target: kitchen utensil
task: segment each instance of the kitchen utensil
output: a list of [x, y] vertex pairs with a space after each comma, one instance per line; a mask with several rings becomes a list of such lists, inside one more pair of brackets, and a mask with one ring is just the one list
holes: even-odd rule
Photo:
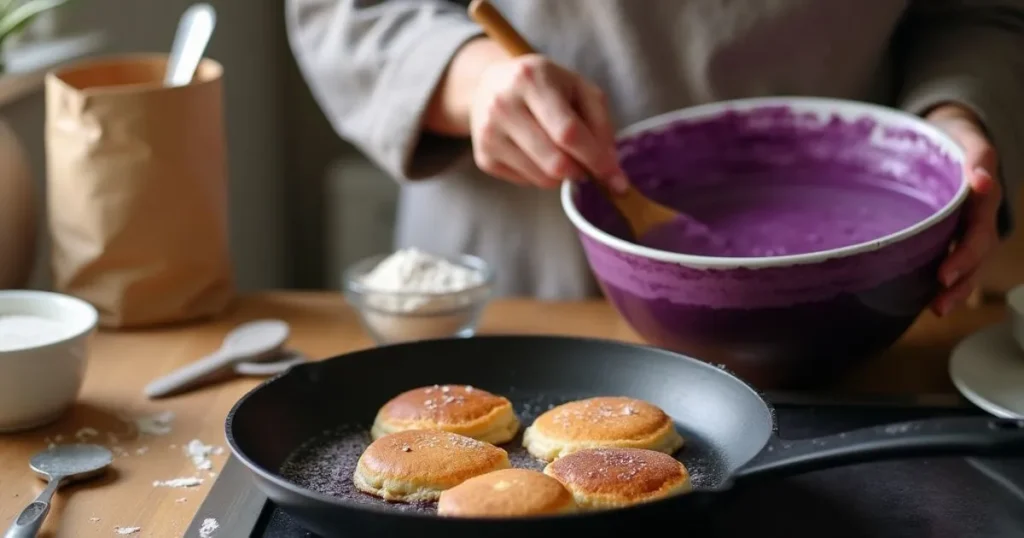
[[1024, 362], [1024, 284], [1015, 287], [1008, 292], [1006, 296], [1006, 303], [1009, 317], [1010, 329], [1014, 339], [1021, 353], [1021, 358]]
[[967, 337], [954, 348], [950, 356], [949, 373], [953, 384], [966, 399], [981, 409], [996, 416], [1004, 418], [1024, 419], [1024, 351], [1016, 346], [1009, 323], [1000, 323], [994, 326], [987, 327]]
[[[646, 342], [726, 366], [762, 389], [819, 386], [835, 378], [849, 367], [886, 349], [903, 334], [939, 291], [937, 270], [955, 236], [968, 189], [963, 173], [963, 152], [952, 139], [921, 118], [881, 106], [834, 99], [802, 97], [772, 97], [726, 101], [679, 110], [645, 120], [624, 129], [619, 138], [623, 168], [636, 184], [678, 197], [688, 193], [740, 194], [763, 181], [802, 174], [803, 192], [820, 192], [819, 207], [829, 207], [829, 197], [855, 191], [859, 185], [829, 183], [852, 177], [851, 171], [871, 176], [871, 188], [907, 194], [908, 211], [923, 201], [929, 215], [898, 231], [843, 246], [796, 254], [732, 257], [699, 256], [653, 249], [622, 239], [629, 233], [605, 198], [591, 184], [563, 183], [561, 197], [564, 211], [578, 231], [590, 268], [612, 305]], [[868, 205], [859, 208], [869, 216], [876, 210]], [[750, 219], [758, 219], [756, 208], [749, 210]], [[843, 170], [846, 174], [828, 174], [828, 170]], [[870, 227], [871, 217], [860, 217]]]
[[0, 433], [25, 430], [39, 427], [57, 420], [76, 400], [83, 382], [89, 357], [91, 337], [97, 327], [99, 316], [96, 308], [87, 302], [72, 296], [52, 292], [35, 290], [0, 290], [0, 318], [15, 317], [21, 320], [13, 329], [4, 322], [0, 330]]
[[5, 538], [31, 538], [37, 535], [50, 509], [51, 498], [58, 488], [70, 482], [85, 480], [97, 476], [112, 463], [113, 455], [109, 450], [101, 446], [89, 444], [58, 445], [40, 452], [33, 456], [30, 461], [30, 468], [43, 479], [48, 480], [48, 485], [29, 505], [20, 512], [6, 532]]
[[151, 382], [143, 391], [148, 398], [157, 398], [179, 391], [196, 383], [207, 377], [244, 362], [248, 363], [259, 362], [267, 359], [278, 353], [289, 337], [289, 325], [283, 321], [267, 319], [248, 322], [234, 329], [225, 337], [222, 347], [210, 355], [189, 364]]
[[[623, 194], [614, 194], [609, 191], [599, 182], [595, 182], [628, 222], [633, 237], [639, 240], [649, 232], [657, 228], [675, 223], [685, 222], [688, 227], [693, 219], [681, 214], [677, 211], [652, 200], [631, 185]], [[510, 55], [519, 56], [535, 53], [533, 49], [492, 4], [486, 0], [472, 0], [468, 9], [470, 16], [482, 27], [489, 37], [501, 45]], [[692, 221], [692, 225], [703, 226], [698, 223]]]
[[[1024, 448], [1024, 422], [983, 417], [943, 418], [894, 424], [807, 440], [778, 440], [772, 409], [752, 387], [725, 370], [674, 352], [639, 345], [592, 339], [548, 336], [480, 336], [472, 338], [423, 341], [367, 349], [319, 362], [299, 366], [249, 392], [237, 402], [226, 419], [226, 439], [235, 456], [252, 471], [257, 486], [276, 504], [313, 532], [325, 538], [362, 535], [391, 536], [427, 535], [484, 536], [624, 535], [658, 518], [668, 517], [682, 526], [731, 488], [751, 481], [870, 460], [932, 456], [1019, 456]], [[574, 515], [501, 520], [442, 518], [413, 511], [398, 511], [382, 503], [370, 505], [363, 497], [346, 499], [315, 492], [287, 480], [279, 470], [292, 453], [335, 429], [358, 426], [367, 430], [381, 404], [410, 388], [447, 383], [467, 384], [512, 398], [521, 414], [526, 409], [544, 409], [571, 399], [603, 395], [623, 395], [650, 401], [670, 414], [688, 443], [676, 456], [689, 467], [695, 492], [625, 509]], [[337, 461], [352, 467], [359, 455], [357, 447], [339, 456]], [[330, 470], [331, 480], [350, 480], [350, 467]], [[509, 451], [521, 450], [519, 438], [504, 446]], [[309, 469], [319, 478], [325, 470]], [[346, 450], [340, 444], [329, 450]]]
[[216, 12], [210, 4], [204, 3], [198, 3], [191, 6], [184, 12], [179, 22], [173, 42], [164, 83], [168, 86], [177, 86], [189, 84], [203, 56], [216, 24]]
[[492, 297], [494, 272], [487, 262], [476, 256], [463, 254], [449, 257], [447, 261], [474, 271], [480, 279], [480, 284], [455, 292], [430, 293], [412, 292], [392, 292], [367, 289], [362, 279], [389, 255], [377, 255], [358, 261], [346, 269], [343, 277], [346, 300], [358, 313], [364, 329], [378, 345], [382, 345], [406, 341], [450, 337], [468, 337], [474, 334], [482, 312]]

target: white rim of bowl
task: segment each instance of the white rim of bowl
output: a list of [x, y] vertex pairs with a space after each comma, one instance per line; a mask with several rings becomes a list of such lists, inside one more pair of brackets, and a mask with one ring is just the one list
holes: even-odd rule
[[72, 304], [74, 308], [80, 308], [88, 314], [83, 319], [83, 327], [75, 330], [72, 334], [61, 339], [41, 345], [23, 347], [0, 352], [0, 354], [38, 350], [61, 345], [78, 338], [92, 331], [98, 326], [99, 318], [99, 312], [92, 304], [80, 298], [61, 293], [42, 290], [0, 290], [0, 300], [7, 298], [24, 298], [30, 300], [38, 300]]
[[426, 253], [446, 260], [451, 263], [479, 272], [484, 277], [480, 283], [470, 287], [455, 291], [431, 292], [401, 291], [382, 290], [366, 286], [359, 279], [369, 271], [365, 271], [355, 274], [355, 269], [361, 269], [364, 264], [370, 270], [393, 253], [376, 255], [364, 258], [354, 263], [345, 270], [343, 276], [343, 286], [346, 291], [350, 291], [360, 295], [370, 294], [397, 297], [445, 297], [466, 294], [490, 288], [495, 277], [495, 271], [486, 261], [477, 256], [469, 254], [461, 254], [454, 256], [442, 255], [423, 250]]
[[[594, 240], [621, 252], [654, 260], [699, 268], [715, 269], [762, 268], [819, 263], [826, 260], [874, 251], [922, 232], [953, 213], [964, 201], [968, 194], [968, 185], [961, 166], [960, 184], [956, 193], [947, 204], [927, 218], [897, 232], [866, 242], [817, 252], [773, 257], [718, 257], [676, 253], [643, 246], [618, 238], [598, 228], [585, 219], [575, 206], [573, 196], [577, 187], [576, 182], [567, 180], [561, 185], [561, 200], [564, 211], [576, 228]], [[621, 140], [646, 131], [654, 132], [679, 120], [702, 118], [730, 111], [739, 111], [770, 106], [788, 106], [800, 112], [812, 112], [824, 117], [838, 115], [848, 119], [870, 115], [888, 125], [913, 128], [927, 135], [941, 148], [962, 164], [965, 158], [962, 148], [946, 134], [920, 117], [881, 105], [840, 99], [809, 97], [758, 97], [723, 101], [681, 109], [658, 115], [633, 124], [619, 131], [616, 139]]]

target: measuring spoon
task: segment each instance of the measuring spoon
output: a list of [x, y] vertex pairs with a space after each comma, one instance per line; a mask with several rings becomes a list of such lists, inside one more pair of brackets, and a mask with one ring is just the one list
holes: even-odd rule
[[241, 362], [258, 361], [268, 356], [279, 352], [287, 340], [290, 332], [288, 324], [280, 320], [258, 320], [243, 324], [231, 331], [226, 337], [220, 349], [209, 355], [155, 380], [145, 387], [144, 392], [148, 398], [157, 398], [175, 392], [193, 384], [210, 375], [232, 367]]
[[30, 468], [43, 479], [48, 480], [48, 485], [33, 501], [20, 512], [4, 535], [5, 538], [32, 538], [36, 536], [49, 512], [51, 498], [58, 488], [70, 482], [88, 479], [98, 475], [112, 463], [113, 457], [111, 451], [101, 446], [89, 444], [72, 444], [70, 445], [59, 445], [35, 454], [30, 461]]

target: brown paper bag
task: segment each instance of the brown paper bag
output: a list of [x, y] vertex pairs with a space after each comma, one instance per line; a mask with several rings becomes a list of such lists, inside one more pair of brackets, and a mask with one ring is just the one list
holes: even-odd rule
[[234, 286], [228, 242], [227, 180], [221, 82], [222, 66], [205, 58], [190, 85], [171, 88], [162, 87], [166, 56], [135, 55], [85, 62], [49, 73], [46, 79], [46, 137], [49, 228], [52, 236], [52, 267], [55, 289], [89, 301], [100, 311], [102, 327], [123, 328], [196, 320], [221, 313], [233, 298]]

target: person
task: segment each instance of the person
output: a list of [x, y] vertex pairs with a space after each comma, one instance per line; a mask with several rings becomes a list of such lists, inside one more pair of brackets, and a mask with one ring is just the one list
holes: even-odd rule
[[613, 139], [616, 128], [674, 109], [731, 98], [773, 95], [808, 95], [852, 99], [896, 107], [935, 122], [965, 148], [971, 193], [966, 206], [965, 234], [939, 269], [942, 291], [931, 307], [941, 315], [965, 300], [974, 288], [980, 264], [1011, 226], [1008, 191], [1023, 175], [1020, 146], [1024, 140], [1024, 107], [1017, 105], [1024, 91], [1024, 0], [776, 0], [493, 0], [496, 7], [539, 53], [511, 58], [468, 17], [466, 2], [431, 0], [287, 0], [286, 15], [290, 45], [311, 91], [337, 132], [402, 184], [395, 243], [442, 253], [473, 252], [498, 267], [498, 293], [566, 300], [598, 294], [574, 230], [563, 214], [556, 188], [563, 179], [589, 175], [615, 189], [625, 180], [615, 158]]

